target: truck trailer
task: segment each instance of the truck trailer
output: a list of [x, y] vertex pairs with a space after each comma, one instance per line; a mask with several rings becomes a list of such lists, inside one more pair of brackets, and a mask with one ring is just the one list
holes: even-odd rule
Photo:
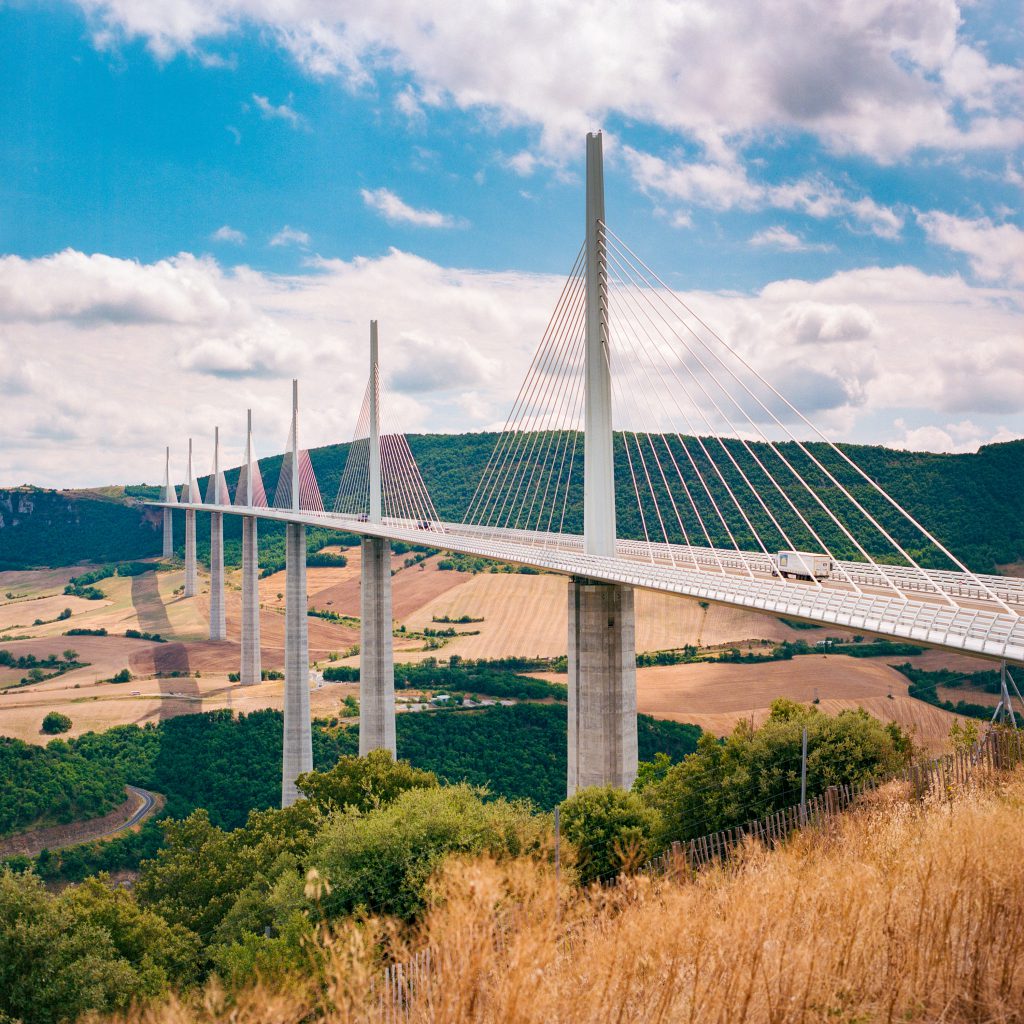
[[779, 551], [772, 560], [773, 564], [772, 575], [789, 579], [790, 578], [808, 581], [826, 579], [830, 577], [834, 566], [830, 556], [817, 553], [794, 551]]

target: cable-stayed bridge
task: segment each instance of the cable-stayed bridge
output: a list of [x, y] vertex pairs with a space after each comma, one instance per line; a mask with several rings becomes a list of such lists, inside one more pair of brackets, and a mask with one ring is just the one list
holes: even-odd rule
[[242, 683], [259, 681], [256, 521], [263, 519], [288, 523], [284, 803], [295, 799], [294, 777], [311, 767], [306, 622], [305, 527], [325, 527], [363, 535], [360, 751], [395, 746], [389, 543], [401, 541], [526, 565], [569, 577], [569, 789], [594, 784], [630, 785], [636, 771], [636, 712], [633, 590], [640, 587], [985, 657], [1003, 663], [1003, 711], [1010, 705], [1006, 662], [1024, 664], [1024, 579], [974, 573], [841, 447], [835, 444], [785, 396], [792, 389], [812, 406], [834, 383], [814, 367], [812, 355], [759, 372], [754, 341], [726, 342], [605, 223], [601, 135], [590, 135], [587, 147], [586, 235], [519, 392], [461, 521], [441, 520], [405, 437], [390, 419], [392, 409], [379, 368], [376, 321], [371, 325], [370, 374], [337, 496], [326, 508], [309, 454], [299, 443], [298, 389], [294, 383], [291, 430], [271, 502], [254, 454], [250, 413], [245, 456], [233, 500], [220, 465], [218, 437], [206, 495], [199, 493], [190, 444], [187, 477], [180, 496], [171, 482], [168, 457], [164, 491], [165, 557], [170, 557], [170, 510], [186, 513], [186, 597], [196, 593], [195, 512], [211, 512], [211, 639], [224, 639], [222, 515], [243, 515]]

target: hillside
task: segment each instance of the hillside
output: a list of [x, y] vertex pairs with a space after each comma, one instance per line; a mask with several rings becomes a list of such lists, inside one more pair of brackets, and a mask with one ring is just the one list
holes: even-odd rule
[[[843, 445], [845, 452], [976, 571], [989, 571], [1024, 559], [1024, 490], [1007, 483], [1024, 478], [1024, 441], [985, 446], [975, 454], [949, 455], [891, 450], [877, 446]], [[48, 491], [25, 487], [0, 491], [0, 568], [66, 565], [81, 561], [125, 560], [159, 554], [159, 519], [140, 502], [159, 493], [155, 487], [139, 486], [87, 491]], [[496, 434], [477, 433], [456, 435], [409, 435], [409, 444], [418, 461], [440, 517], [459, 521], [463, 516], [493, 448]], [[812, 445], [808, 448], [911, 550], [920, 553], [920, 538], [909, 533], [861, 480], [860, 484], [825, 445]], [[349, 446], [341, 443], [313, 450], [311, 456], [327, 507], [331, 506]], [[619, 535], [642, 537], [642, 528], [625, 458], [617, 458]], [[787, 457], [818, 484], [829, 503], [842, 508], [842, 499], [793, 445], [781, 446]], [[710, 486], [739, 542], [754, 545], [748, 529], [727, 500], [721, 483]], [[573, 475], [565, 521], [567, 529], [578, 529], [581, 518], [580, 474]], [[239, 558], [240, 522], [230, 519], [225, 523], [226, 555], [230, 564]], [[729, 445], [731, 455], [756, 484], [759, 473], [749, 453], [737, 444]], [[772, 511], [797, 540], [801, 529], [779, 495]], [[281, 528], [268, 525], [260, 532], [264, 555], [281, 547]], [[280, 455], [261, 460], [261, 472], [271, 491], [280, 472]], [[825, 537], [838, 553], [851, 555], [848, 544], [833, 531]], [[768, 542], [772, 539], [772, 528], [763, 514], [752, 521]], [[724, 474], [729, 484], [741, 487], [736, 469]], [[176, 518], [176, 544], [183, 542], [183, 522]], [[750, 445], [759, 458], [768, 458], [766, 446]], [[729, 544], [723, 528], [714, 543]], [[226, 474], [233, 486], [238, 470]], [[313, 547], [327, 538], [312, 537]], [[207, 531], [200, 523], [200, 543]]]

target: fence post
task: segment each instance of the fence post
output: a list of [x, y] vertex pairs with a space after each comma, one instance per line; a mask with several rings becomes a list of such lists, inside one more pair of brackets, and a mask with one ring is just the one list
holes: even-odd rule
[[807, 742], [808, 738], [806, 725], [802, 731], [801, 775], [800, 818], [801, 827], [806, 827], [807, 821], [807, 808], [806, 795], [807, 773]]

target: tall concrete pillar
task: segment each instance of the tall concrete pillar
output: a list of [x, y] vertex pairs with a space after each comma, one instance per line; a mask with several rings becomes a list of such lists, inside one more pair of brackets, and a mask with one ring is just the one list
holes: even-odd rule
[[568, 796], [583, 787], [608, 785], [628, 789], [636, 779], [638, 759], [634, 600], [632, 587], [572, 578], [568, 590], [569, 647], [568, 662]]
[[171, 510], [164, 508], [163, 514], [162, 559], [166, 561], [171, 559], [173, 555], [173, 527], [172, 514]]
[[361, 576], [361, 608], [359, 754], [364, 756], [374, 749], [385, 749], [396, 755], [395, 704], [393, 654], [393, 633], [390, 543], [387, 539], [366, 537], [361, 542], [362, 561]]
[[188, 509], [185, 513], [185, 565], [184, 594], [186, 598], [194, 597], [198, 589], [198, 580], [196, 546], [196, 512]]
[[223, 539], [223, 513], [213, 512], [210, 515], [211, 530], [210, 551], [210, 625], [209, 634], [210, 640], [218, 641], [226, 640], [225, 585]]
[[[385, 539], [366, 537], [361, 543], [360, 729], [359, 752], [363, 757], [374, 749], [384, 749], [396, 754], [393, 648], [392, 591], [390, 564], [390, 542]], [[382, 518], [379, 410], [378, 323], [371, 320], [370, 329], [369, 453], [369, 523], [380, 523]]]
[[290, 806], [300, 797], [295, 783], [297, 776], [312, 769], [311, 720], [310, 706], [306, 566], [306, 532], [303, 524], [288, 523], [286, 527], [286, 591], [284, 713], [282, 807]]
[[256, 517], [244, 516], [242, 522], [242, 608], [240, 681], [242, 685], [252, 685], [261, 681], [261, 661], [258, 574], [258, 545], [257, 522]]

